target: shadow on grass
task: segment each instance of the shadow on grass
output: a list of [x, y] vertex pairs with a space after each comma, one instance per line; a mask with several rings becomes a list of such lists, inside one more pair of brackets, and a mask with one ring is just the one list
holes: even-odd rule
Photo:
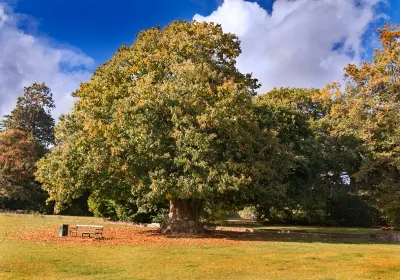
[[[221, 231], [208, 231], [207, 233], [197, 234], [171, 234], [163, 235], [167, 238], [176, 239], [182, 238], [201, 239], [205, 239], [209, 238], [214, 239], [225, 239], [237, 241], [254, 241], [261, 242], [259, 241], [270, 242], [290, 242], [313, 243], [351, 244], [385, 244], [400, 245], [400, 239], [398, 235], [393, 236], [389, 234], [360, 234], [356, 235], [352, 234], [324, 233], [310, 233], [298, 232], [288, 233], [266, 232], [243, 232]], [[157, 233], [153, 231], [145, 234], [155, 235], [159, 235], [162, 233]]]

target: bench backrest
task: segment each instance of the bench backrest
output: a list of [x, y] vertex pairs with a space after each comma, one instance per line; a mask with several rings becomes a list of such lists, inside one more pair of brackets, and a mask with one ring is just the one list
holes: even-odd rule
[[104, 228], [104, 226], [90, 225], [76, 225], [76, 229], [79, 230], [77, 229], [88, 232], [92, 232], [96, 233], [97, 232], [102, 232]]

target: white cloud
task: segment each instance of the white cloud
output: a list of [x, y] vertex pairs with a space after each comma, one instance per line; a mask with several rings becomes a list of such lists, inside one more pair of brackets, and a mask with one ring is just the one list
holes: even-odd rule
[[45, 82], [52, 90], [56, 106], [53, 116], [57, 117], [62, 113], [66, 113], [70, 111], [74, 101], [70, 94], [79, 87], [80, 82], [88, 80], [91, 75], [91, 69], [94, 65], [94, 60], [79, 51], [63, 47], [57, 47], [48, 42], [46, 38], [29, 34], [22, 30], [18, 26], [21, 15], [15, 14], [12, 9], [4, 4], [0, 4], [0, 117], [10, 112], [15, 105], [17, 99], [23, 92], [23, 87], [36, 82], [40, 83]]
[[343, 68], [349, 63], [359, 64], [364, 54], [363, 37], [373, 21], [382, 16], [378, 14], [377, 6], [382, 0], [275, 0], [270, 14], [258, 4], [242, 0], [225, 0], [218, 9], [208, 16], [195, 15], [194, 20], [220, 23], [224, 31], [237, 34], [241, 42], [242, 53], [239, 57], [237, 63], [238, 67], [242, 72], [251, 73], [262, 82], [261, 93], [276, 87], [322, 87], [333, 81], [341, 81], [343, 76]]
[[0, 6], [0, 27], [2, 27], [7, 20], [8, 22], [8, 17], [5, 13], [5, 11], [4, 7]]

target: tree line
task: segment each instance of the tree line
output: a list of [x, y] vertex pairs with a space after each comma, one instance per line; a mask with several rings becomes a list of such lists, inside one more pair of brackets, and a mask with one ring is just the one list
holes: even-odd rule
[[140, 32], [132, 46], [123, 45], [110, 60], [98, 67], [89, 82], [82, 83], [73, 96], [77, 98], [72, 112], [61, 116], [56, 127], [50, 113], [54, 106], [50, 89], [43, 84], [35, 84], [25, 89], [23, 96], [18, 99], [16, 108], [2, 122], [3, 130], [0, 134], [0, 195], [3, 208], [29, 207], [47, 211], [44, 200], [59, 213], [74, 205], [88, 206], [93, 215], [116, 220], [147, 221], [165, 221], [162, 231], [202, 231], [202, 219], [212, 220], [250, 206], [260, 220], [267, 222], [316, 225], [367, 226], [386, 224], [400, 225], [400, 80], [400, 30], [398, 26], [387, 24], [378, 30], [382, 47], [374, 50], [373, 61], [345, 67], [343, 84], [335, 82], [322, 89], [304, 88], [276, 88], [264, 94], [256, 95], [260, 84], [251, 74], [241, 73], [236, 67], [236, 60], [240, 53], [240, 42], [236, 35], [223, 32], [221, 26], [210, 23], [176, 21], [163, 28], [153, 28]]

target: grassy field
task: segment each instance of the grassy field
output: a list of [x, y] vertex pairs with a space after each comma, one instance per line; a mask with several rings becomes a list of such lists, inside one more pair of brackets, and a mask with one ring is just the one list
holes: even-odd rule
[[[0, 279], [231, 279], [331, 279], [400, 279], [400, 245], [388, 244], [351, 244], [312, 242], [307, 240], [292, 242], [273, 241], [229, 240], [225, 238], [212, 238], [166, 237], [159, 235], [156, 231], [136, 227], [132, 225], [105, 223], [99, 219], [83, 217], [74, 217], [15, 215], [0, 215]], [[105, 224], [105, 241], [82, 240], [81, 238], [60, 239], [56, 237], [59, 225], [63, 223], [75, 224], [82, 223]]]
[[243, 219], [231, 219], [226, 221], [220, 226], [233, 227], [241, 227], [261, 229], [272, 230], [282, 230], [296, 232], [304, 232], [327, 233], [332, 233], [355, 234], [365, 234], [384, 233], [378, 228], [369, 228], [347, 227], [330, 227], [308, 226], [300, 226], [278, 225], [270, 225], [266, 226], [253, 221], [249, 221], [243, 222]]

